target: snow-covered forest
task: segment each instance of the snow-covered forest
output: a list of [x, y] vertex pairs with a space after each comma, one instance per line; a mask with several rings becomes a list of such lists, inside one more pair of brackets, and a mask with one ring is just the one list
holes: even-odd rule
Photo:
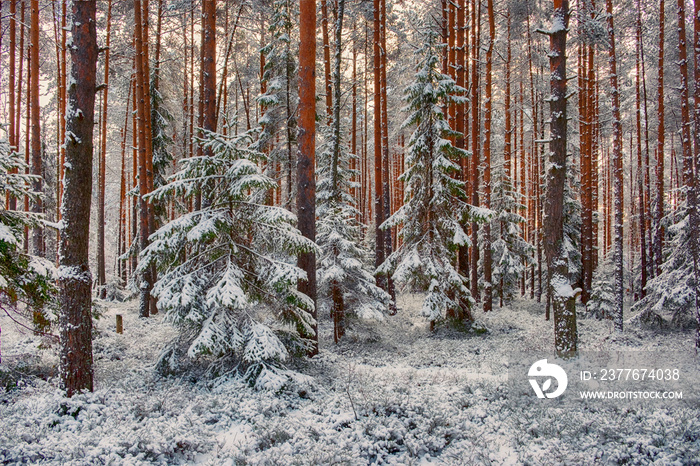
[[0, 0], [0, 462], [16, 464], [700, 464], [700, 193], [700, 4], [678, 0], [537, 0]]

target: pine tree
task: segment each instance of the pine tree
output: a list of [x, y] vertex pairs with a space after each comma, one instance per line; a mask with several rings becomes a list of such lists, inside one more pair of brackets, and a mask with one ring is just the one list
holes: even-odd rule
[[264, 161], [264, 154], [250, 148], [254, 138], [252, 133], [226, 136], [204, 130], [205, 139], [199, 141], [206, 155], [181, 160], [182, 168], [170, 178], [168, 184], [156, 190], [151, 197], [160, 201], [176, 195], [192, 201], [197, 195], [212, 202], [165, 225], [152, 235], [152, 242], [141, 254], [139, 264], [141, 271], [155, 262], [162, 274], [152, 290], [167, 317], [192, 336], [187, 356], [212, 355], [222, 365], [232, 363], [241, 369], [245, 377], [259, 387], [278, 383], [282, 362], [291, 353], [306, 349], [311, 343], [302, 336], [313, 334], [312, 300], [296, 290], [297, 281], [304, 278], [304, 272], [294, 264], [294, 257], [302, 252], [312, 252], [316, 247], [294, 227], [297, 217], [284, 209], [263, 204], [266, 192], [277, 185], [274, 181], [261, 173], [257, 163]]
[[472, 320], [471, 309], [473, 302], [465, 277], [458, 272], [454, 266], [457, 247], [469, 245], [469, 240], [460, 222], [476, 212], [462, 200], [463, 182], [455, 178], [460, 169], [459, 160], [469, 154], [465, 150], [454, 147], [448, 138], [457, 134], [449, 128], [442, 108], [452, 102], [458, 103], [464, 99], [454, 94], [462, 91], [450, 77], [440, 72], [440, 51], [436, 44], [439, 35], [431, 29], [424, 33], [425, 42], [420, 52], [420, 60], [414, 82], [406, 90], [407, 110], [411, 112], [403, 127], [418, 126], [409, 141], [409, 147], [406, 159], [407, 168], [400, 178], [405, 184], [405, 204], [381, 226], [385, 229], [401, 225], [399, 234], [403, 241], [397, 251], [391, 254], [379, 268], [380, 273], [389, 274], [400, 283], [427, 290], [427, 294], [421, 312], [432, 324], [449, 314], [461, 321], [468, 322]]

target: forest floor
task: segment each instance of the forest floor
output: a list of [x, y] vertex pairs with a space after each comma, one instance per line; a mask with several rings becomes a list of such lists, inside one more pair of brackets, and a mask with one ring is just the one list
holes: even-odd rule
[[[569, 374], [569, 389], [558, 399], [538, 399], [528, 384], [527, 370], [535, 361], [552, 356], [553, 324], [544, 320], [544, 305], [521, 298], [508, 306], [476, 317], [486, 332], [465, 332], [443, 327], [432, 333], [420, 315], [421, 295], [406, 294], [399, 297], [399, 314], [379, 322], [355, 323], [338, 346], [331, 341], [331, 321], [321, 320], [321, 348], [319, 356], [294, 363], [294, 381], [278, 392], [257, 391], [235, 377], [213, 381], [196, 376], [160, 377], [153, 368], [161, 350], [177, 333], [160, 315], [140, 320], [135, 303], [100, 302], [106, 309], [96, 324], [94, 345], [95, 392], [66, 399], [56, 386], [57, 346], [30, 335], [2, 316], [2, 362], [0, 372], [7, 387], [0, 387], [0, 461], [4, 464], [273, 464], [409, 464], [700, 464], [700, 416], [698, 359], [694, 352], [694, 331], [646, 329], [630, 323], [622, 334], [615, 334], [609, 321], [579, 319], [581, 357], [560, 363]], [[649, 379], [643, 389], [683, 390], [683, 400], [580, 400], [580, 370], [600, 371], [605, 366], [677, 369], [681, 383]], [[114, 323], [116, 314], [124, 314], [124, 335], [116, 334]], [[585, 386], [618, 390], [618, 382], [601, 382]], [[624, 387], [638, 390], [638, 381]]]

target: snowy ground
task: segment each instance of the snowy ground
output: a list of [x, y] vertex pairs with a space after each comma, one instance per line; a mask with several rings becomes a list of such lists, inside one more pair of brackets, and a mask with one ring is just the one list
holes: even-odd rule
[[[9, 391], [0, 386], [0, 460], [4, 463], [93, 464], [324, 464], [700, 464], [700, 407], [697, 390], [686, 390], [683, 400], [663, 401], [598, 400], [576, 401], [572, 392], [556, 400], [542, 400], [512, 384], [514, 370], [552, 351], [552, 323], [543, 321], [543, 306], [526, 300], [477, 318], [488, 330], [487, 334], [464, 333], [443, 328], [432, 334], [418, 314], [420, 295], [404, 295], [399, 299], [400, 314], [377, 324], [356, 324], [339, 346], [332, 344], [330, 321], [321, 321], [322, 343], [319, 357], [297, 363], [298, 383], [279, 393], [259, 392], [236, 380], [212, 382], [189, 377], [175, 379], [158, 377], [152, 367], [161, 349], [177, 332], [159, 316], [139, 320], [134, 303], [106, 303], [108, 309], [98, 322], [95, 342], [96, 392], [66, 400], [57, 389], [55, 348], [42, 349], [48, 342], [23, 333], [5, 317], [0, 317], [2, 353], [1, 374], [33, 373]], [[617, 350], [675, 354], [674, 365], [693, 385], [699, 383], [692, 331], [652, 331], [629, 326], [623, 335], [615, 335], [609, 322], [586, 319], [578, 321], [582, 351], [609, 352]], [[114, 314], [124, 314], [124, 335], [115, 334]]]

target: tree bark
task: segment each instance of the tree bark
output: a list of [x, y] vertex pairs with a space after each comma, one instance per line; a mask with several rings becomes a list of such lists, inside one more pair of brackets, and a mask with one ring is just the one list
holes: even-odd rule
[[[479, 168], [480, 162], [479, 139], [480, 135], [479, 114], [479, 97], [478, 90], [479, 86], [480, 38], [480, 11], [477, 13], [477, 0], [472, 0], [471, 7], [471, 55], [472, 59], [470, 104], [471, 108], [471, 129], [470, 133], [472, 154], [470, 163], [471, 195], [471, 204], [479, 207]], [[472, 245], [470, 256], [471, 263], [470, 276], [471, 294], [476, 300], [480, 299], [478, 279], [478, 265], [479, 257], [478, 234], [479, 227], [477, 221], [471, 221], [471, 241]]]
[[564, 207], [565, 187], [567, 180], [567, 109], [566, 38], [569, 21], [569, 7], [568, 0], [554, 0], [553, 28], [547, 32], [550, 38], [550, 111], [551, 115], [550, 130], [550, 146], [545, 204], [544, 231], [544, 245], [548, 268], [548, 282], [554, 318], [555, 348], [559, 356], [570, 356], [577, 353], [577, 332], [575, 306], [576, 297], [569, 280], [569, 270], [563, 246], [564, 238]]
[[[484, 207], [490, 210], [491, 204], [491, 148], [492, 92], [493, 47], [495, 40], [495, 14], [492, 0], [488, 0], [487, 4], [489, 27], [489, 40], [486, 53], [485, 96], [484, 119], [484, 172], [483, 176], [484, 182]], [[483, 256], [484, 286], [484, 296], [483, 307], [485, 313], [492, 310], [493, 295], [492, 274], [492, 251], [491, 222], [486, 222], [484, 226], [483, 240], [484, 244]]]
[[[333, 134], [332, 138], [333, 144], [332, 169], [331, 175], [332, 187], [331, 199], [336, 203], [343, 202], [338, 177], [338, 171], [341, 149], [340, 145], [341, 127], [340, 123], [341, 71], [342, 47], [342, 34], [345, 0], [338, 0], [337, 5], [335, 31], [333, 83], [333, 100], [335, 104], [333, 108], [333, 124], [332, 128]], [[330, 287], [330, 292], [332, 300], [332, 308], [331, 313], [334, 324], [334, 342], [337, 343], [345, 334], [345, 306], [343, 292], [341, 285], [337, 280], [332, 280]], [[340, 252], [336, 250], [336, 256]]]
[[98, 200], [97, 263], [97, 284], [99, 288], [99, 297], [103, 300], [106, 296], [106, 275], [105, 252], [105, 210], [106, 164], [107, 130], [108, 101], [109, 79], [110, 52], [112, 1], [108, 0], [107, 24], [106, 29], [106, 44], [104, 68], [104, 82], [101, 135], [98, 187]]
[[612, 0], [606, 0], [608, 34], [610, 46], [609, 53], [612, 114], [613, 140], [612, 154], [614, 219], [613, 230], [613, 263], [615, 280], [614, 284], [615, 302], [614, 321], [615, 329], [620, 332], [623, 330], [623, 315], [624, 293], [623, 267], [624, 239], [623, 231], [624, 209], [623, 156], [622, 151], [622, 129], [620, 111], [620, 102], [617, 69]]
[[[40, 109], [39, 66], [39, 0], [31, 0], [31, 43], [30, 48], [31, 60], [29, 89], [30, 93], [31, 135], [31, 173], [38, 177], [33, 182], [33, 191], [38, 192], [43, 191], [42, 180], [42, 146], [40, 122]], [[33, 228], [32, 235], [32, 245], [31, 250], [34, 255], [44, 256], [44, 246], [43, 229], [38, 226]], [[43, 211], [42, 198], [36, 198], [32, 203], [32, 212], [39, 214]]]
[[[146, 101], [146, 88], [148, 84], [148, 78], [145, 72], [144, 42], [141, 0], [134, 0], [135, 22], [136, 67], [138, 131], [138, 176], [139, 198], [139, 245], [141, 252], [148, 246], [149, 228], [149, 206], [145, 197], [149, 192], [147, 165], [147, 149], [148, 141], [146, 119], [150, 120], [150, 116], [147, 112]], [[141, 317], [148, 317], [150, 313], [150, 293], [152, 286], [152, 280], [150, 268], [144, 271], [139, 283], [140, 295], [139, 313]]]
[[93, 390], [92, 345], [91, 286], [92, 282], [88, 256], [90, 211], [92, 183], [93, 136], [96, 78], [97, 47], [96, 36], [96, 0], [73, 2], [72, 7], [71, 87], [68, 91], [69, 102], [67, 122], [65, 188], [62, 206], [63, 228], [59, 250], [60, 266], [59, 270], [60, 334], [61, 347], [60, 356], [60, 368], [61, 382], [69, 398], [82, 390]]
[[[299, 229], [303, 236], [315, 242], [316, 235], [315, 218], [315, 200], [316, 194], [315, 171], [315, 90], [316, 22], [316, 0], [311, 0], [300, 1], [300, 43], [299, 66], [299, 147], [297, 169], [297, 205]], [[307, 273], [307, 279], [299, 282], [298, 289], [316, 303], [317, 288], [315, 252], [306, 252], [299, 255], [298, 266]], [[318, 355], [318, 327], [315, 322], [312, 330], [313, 334], [301, 335], [313, 341], [309, 356]], [[317, 312], [315, 306], [311, 313], [313, 319], [317, 320]]]
[[[374, 82], [374, 191], [375, 235], [375, 265], [377, 269], [385, 260], [385, 250], [384, 231], [380, 227], [384, 220], [383, 199], [382, 160], [382, 149], [381, 126], [382, 122], [381, 101], [381, 7], [381, 0], [374, 0], [373, 45], [374, 58], [373, 62], [374, 68], [373, 72]], [[377, 279], [377, 284], [386, 290], [386, 278], [380, 275]]]
[[659, 0], [659, 45], [658, 68], [658, 83], [657, 87], [658, 99], [658, 124], [656, 158], [656, 195], [654, 252], [655, 265], [656, 275], [660, 274], [663, 261], [664, 239], [665, 234], [663, 225], [661, 223], [664, 216], [665, 206], [665, 185], [665, 120], [664, 97], [664, 57], [665, 35], [665, 0]]
[[[641, 57], [642, 28], [641, 15], [641, 11], [638, 11], [636, 29], [636, 58], [635, 65], [636, 77], [635, 81], [636, 95], [635, 101], [637, 144], [637, 178], [639, 221], [641, 274], [640, 291], [639, 295], [642, 299], [646, 294], [646, 287], [648, 276], [648, 269], [646, 220], [647, 208], [644, 174], [646, 170], [642, 149], [642, 120]], [[642, 8], [638, 0], [637, 2], [638, 8]]]
[[[16, 56], [16, 0], [10, 1], [9, 50], [9, 116], [10, 120], [9, 125], [9, 140], [10, 150], [14, 151], [18, 151], [18, 142], [16, 139], [16, 125], [15, 84]], [[9, 193], [6, 197], [6, 208], [9, 210], [17, 210], [17, 199]]]
[[[694, 159], [695, 175], [691, 189], [692, 193], [691, 212], [691, 225], [692, 231], [696, 233], [700, 227], [700, 215], [698, 203], [698, 188], [700, 185], [700, 57], [697, 56], [700, 51], [700, 2], [694, 2], [694, 59], [695, 61], [694, 72]], [[700, 274], [698, 270], [700, 258], [700, 240], [697, 234], [694, 234], [692, 247], [695, 272], [695, 315], [697, 323], [695, 346], [697, 352], [700, 348]]]
[[324, 80], [325, 84], [324, 89], [325, 93], [326, 111], [329, 122], [332, 115], [332, 95], [333, 91], [332, 86], [331, 71], [330, 47], [328, 25], [329, 20], [327, 4], [327, 0], [321, 0], [321, 23], [322, 29], [323, 49], [324, 71]]
[[[382, 197], [383, 221], [387, 219], [391, 216], [391, 201], [390, 197], [391, 187], [389, 164], [388, 112], [387, 85], [387, 57], [386, 34], [387, 29], [386, 24], [386, 0], [381, 0], [381, 6], [381, 106], [381, 133], [382, 139], [381, 143], [382, 173]], [[389, 274], [386, 278], [386, 290], [389, 294], [391, 298], [389, 305], [389, 315], [396, 315], [396, 296], [394, 282], [392, 277]], [[392, 231], [388, 228], [383, 234], [385, 259], [392, 255]]]

